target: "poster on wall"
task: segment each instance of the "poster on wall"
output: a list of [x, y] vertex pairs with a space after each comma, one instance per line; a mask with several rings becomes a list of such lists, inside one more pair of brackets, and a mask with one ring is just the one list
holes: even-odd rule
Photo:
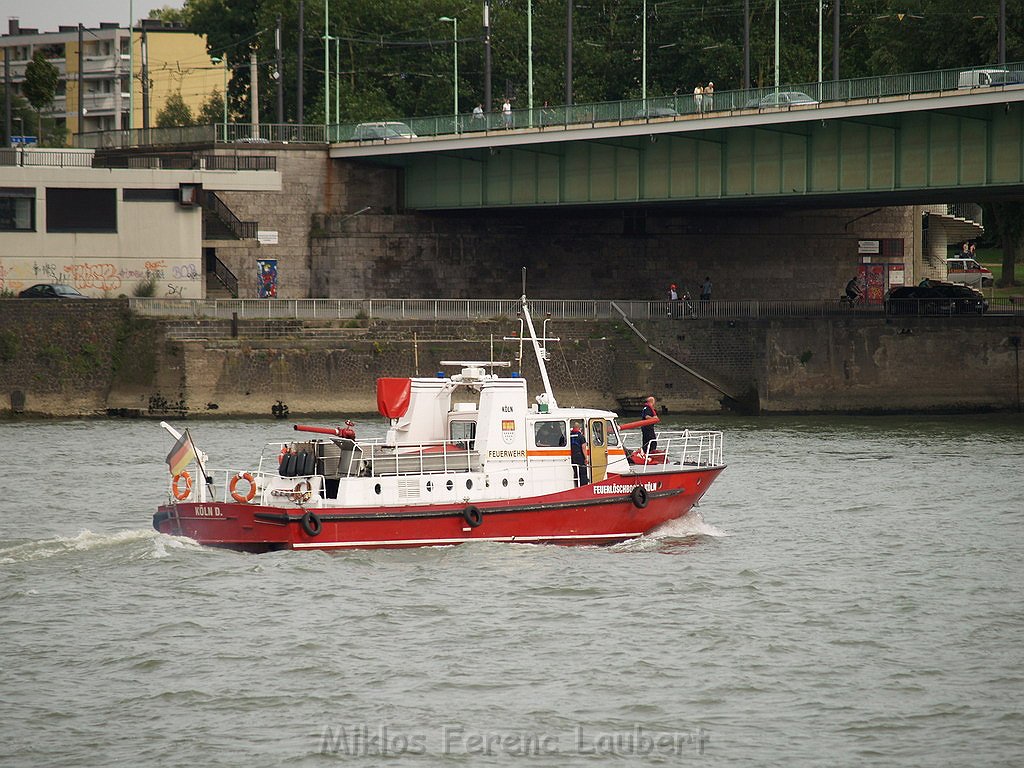
[[865, 287], [866, 303], [871, 304], [882, 304], [886, 288], [885, 284], [886, 274], [886, 264], [876, 263], [865, 263], [858, 266], [858, 276]]
[[276, 298], [277, 294], [277, 259], [257, 260], [258, 279], [257, 277], [257, 298]]
[[888, 284], [889, 288], [905, 285], [905, 264], [900, 264], [890, 263], [888, 266]]

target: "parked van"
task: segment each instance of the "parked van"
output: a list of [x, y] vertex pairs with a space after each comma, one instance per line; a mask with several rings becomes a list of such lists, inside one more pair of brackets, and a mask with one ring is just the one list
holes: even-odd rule
[[1014, 72], [1003, 69], [971, 69], [959, 73], [958, 88], [962, 89], [984, 87], [1000, 87], [1020, 85], [1024, 85], [1024, 73]]
[[979, 264], [974, 258], [968, 257], [964, 258], [950, 258], [946, 260], [947, 270], [947, 281], [967, 285], [984, 287], [992, 285], [994, 281], [993, 273], [987, 268]]

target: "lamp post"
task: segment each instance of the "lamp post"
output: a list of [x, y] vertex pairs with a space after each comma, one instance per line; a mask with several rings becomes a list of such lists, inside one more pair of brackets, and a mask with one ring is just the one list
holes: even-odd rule
[[227, 143], [228, 102], [227, 85], [228, 79], [227, 77], [228, 67], [226, 50], [221, 57], [211, 57], [211, 61], [215, 63], [223, 63], [223, 110], [222, 139], [224, 143]]
[[646, 114], [647, 108], [646, 104], [647, 98], [647, 0], [644, 0], [642, 11], [643, 15], [642, 26], [642, 34], [643, 38], [642, 45], [642, 94], [643, 108]]
[[129, 99], [128, 128], [130, 132], [134, 127], [134, 57], [133, 34], [133, 1], [129, 0], [129, 76], [128, 80], [129, 88]]
[[528, 0], [527, 7], [528, 16], [527, 21], [528, 67], [528, 106], [530, 117], [530, 124], [532, 128], [533, 114], [533, 56], [532, 23], [532, 0]]
[[778, 91], [780, 84], [780, 4], [779, 0], [775, 0], [775, 49], [774, 53], [775, 81], [776, 91]]
[[458, 85], [458, 43], [457, 18], [453, 17], [444, 16], [439, 18], [439, 21], [446, 22], [451, 22], [453, 25], [453, 57], [454, 63], [453, 67], [454, 71], [453, 88], [454, 93], [453, 100], [453, 114], [455, 122], [455, 133], [459, 132], [458, 120], [459, 110]]

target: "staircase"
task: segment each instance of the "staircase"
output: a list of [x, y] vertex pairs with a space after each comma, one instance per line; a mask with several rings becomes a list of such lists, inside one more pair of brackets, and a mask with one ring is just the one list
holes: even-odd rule
[[203, 240], [232, 240], [255, 239], [257, 235], [258, 221], [242, 221], [234, 213], [214, 192], [204, 191], [201, 200], [203, 215]]

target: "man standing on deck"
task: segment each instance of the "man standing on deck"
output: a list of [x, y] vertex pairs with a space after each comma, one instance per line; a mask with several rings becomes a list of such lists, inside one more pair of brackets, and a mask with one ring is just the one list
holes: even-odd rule
[[583, 433], [583, 422], [579, 420], [571, 420], [570, 444], [571, 460], [573, 465], [577, 483], [577, 487], [589, 484], [589, 475], [587, 465], [587, 446], [585, 437]]
[[[653, 425], [645, 425], [641, 427], [642, 441], [642, 449], [644, 454], [648, 456], [657, 449], [656, 433]], [[656, 401], [653, 396], [649, 396], [646, 400], [641, 413], [640, 419], [643, 420], [651, 418], [657, 418]]]

